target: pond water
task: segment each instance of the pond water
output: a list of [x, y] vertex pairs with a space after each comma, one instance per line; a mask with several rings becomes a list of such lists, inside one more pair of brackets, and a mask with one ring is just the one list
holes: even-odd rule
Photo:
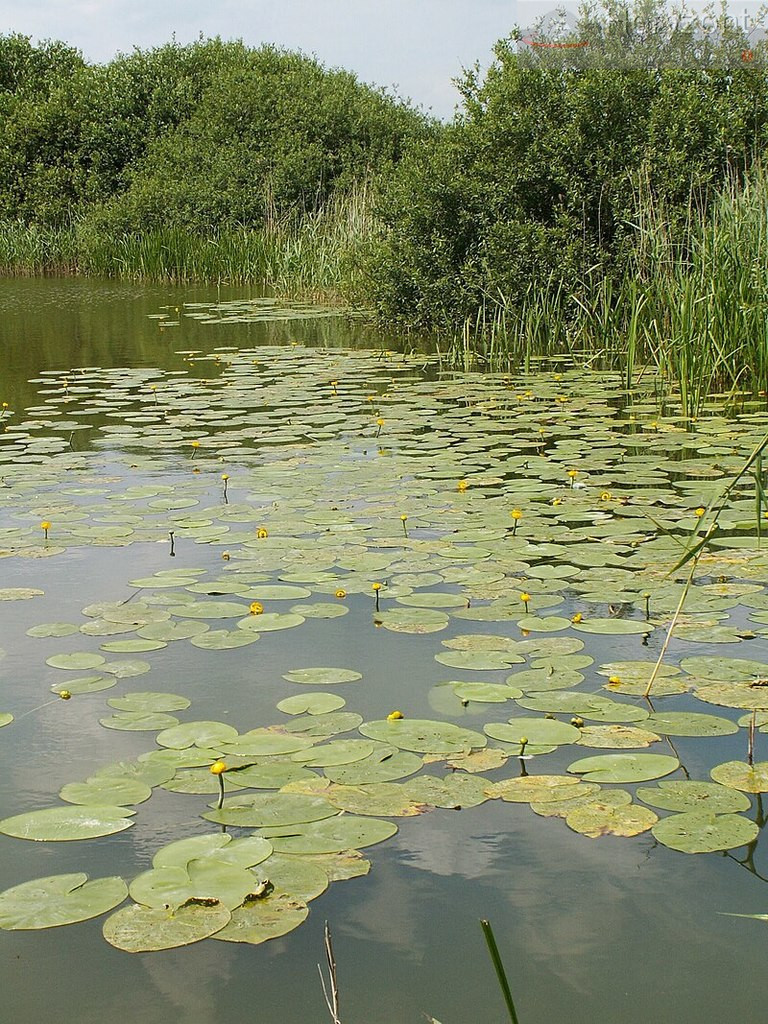
[[[478, 922], [491, 919], [523, 1024], [737, 1019], [753, 1012], [764, 962], [765, 922], [738, 917], [768, 911], [762, 792], [768, 790], [768, 685], [768, 550], [757, 535], [756, 479], [740, 472], [768, 429], [765, 405], [706, 409], [695, 422], [658, 406], [652, 383], [627, 395], [617, 377], [574, 368], [523, 377], [452, 373], [399, 338], [379, 336], [361, 321], [238, 292], [54, 280], [0, 281], [0, 343], [4, 357], [0, 449], [0, 715], [14, 716], [0, 731], [0, 891], [49, 876], [73, 875], [63, 890], [0, 896], [4, 925], [76, 920], [65, 927], [0, 929], [0, 962], [7, 1019], [92, 1024], [113, 1017], [144, 1024], [245, 1019], [281, 1024], [328, 1020], [318, 974], [326, 919], [333, 932], [344, 1023], [503, 1021], [506, 1015]], [[116, 882], [100, 916], [81, 921], [65, 894], [84, 879], [123, 878], [137, 903], [180, 906], [184, 891], [202, 899], [183, 922], [195, 934], [272, 939], [257, 944], [208, 938], [178, 947], [181, 911], [134, 911]], [[684, 596], [691, 561], [671, 571], [717, 520]], [[674, 633], [647, 700], [642, 697], [683, 598]], [[170, 949], [144, 950], [170, 918]], [[198, 835], [214, 845], [160, 850]], [[746, 765], [750, 718], [755, 723], [754, 766]], [[218, 777], [208, 769], [220, 757], [228, 769]]]

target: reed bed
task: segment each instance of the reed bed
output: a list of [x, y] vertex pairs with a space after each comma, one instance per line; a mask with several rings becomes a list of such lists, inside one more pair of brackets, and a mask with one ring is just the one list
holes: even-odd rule
[[450, 357], [464, 365], [530, 369], [533, 358], [564, 355], [622, 371], [629, 387], [638, 374], [652, 370], [677, 394], [685, 414], [694, 415], [711, 393], [762, 392], [768, 391], [768, 171], [756, 164], [742, 182], [731, 180], [703, 212], [691, 201], [684, 223], [676, 222], [646, 186], [639, 188], [632, 252], [622, 275], [601, 272], [567, 287], [551, 280], [530, 288], [522, 303], [512, 306], [503, 295], [488, 296], [474, 319], [468, 319], [449, 347]]
[[285, 296], [346, 303], [364, 294], [362, 249], [375, 233], [371, 185], [361, 185], [331, 200], [315, 211], [266, 223], [262, 229], [234, 228], [213, 231], [204, 236], [177, 227], [136, 234], [106, 235], [93, 230], [85, 221], [61, 228], [44, 227], [15, 222], [0, 224], [0, 273], [7, 275], [78, 274], [120, 278], [140, 281], [205, 282], [267, 285]]

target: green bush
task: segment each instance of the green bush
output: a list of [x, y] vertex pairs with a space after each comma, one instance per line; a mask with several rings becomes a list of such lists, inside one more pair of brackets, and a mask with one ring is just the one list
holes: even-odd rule
[[398, 165], [379, 208], [386, 232], [370, 253], [376, 301], [387, 316], [405, 317], [426, 327], [456, 325], [495, 305], [521, 302], [532, 285], [564, 287], [624, 272], [636, 241], [637, 194], [641, 184], [665, 204], [671, 225], [686, 223], [691, 202], [700, 212], [730, 177], [739, 178], [764, 148], [768, 132], [768, 80], [761, 48], [741, 59], [746, 42], [740, 31], [724, 22], [711, 38], [701, 38], [692, 25], [677, 26], [660, 1], [648, 0], [633, 7], [610, 3], [602, 12], [584, 11], [576, 31], [564, 40], [588, 42], [587, 46], [567, 48], [529, 46], [522, 53], [514, 36], [497, 43], [489, 71], [470, 70], [459, 83], [464, 105], [453, 126]]

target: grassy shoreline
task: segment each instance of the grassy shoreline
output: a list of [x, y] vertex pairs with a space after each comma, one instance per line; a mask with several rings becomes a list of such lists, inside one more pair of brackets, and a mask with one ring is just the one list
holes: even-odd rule
[[287, 296], [347, 304], [365, 294], [364, 268], [361, 253], [375, 233], [369, 187], [362, 186], [341, 197], [335, 197], [317, 211], [303, 216], [300, 220], [274, 223], [261, 229], [246, 228], [211, 231], [203, 235], [177, 228], [154, 229], [145, 233], [100, 234], [84, 222], [67, 227], [51, 227], [12, 222], [0, 223], [0, 273], [5, 276], [70, 275], [114, 277], [137, 281], [188, 283], [264, 284]]

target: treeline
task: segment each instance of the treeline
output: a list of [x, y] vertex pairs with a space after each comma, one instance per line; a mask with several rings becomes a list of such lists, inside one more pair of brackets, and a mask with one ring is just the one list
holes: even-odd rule
[[[647, 310], [661, 244], [665, 272], [696, 273], [700, 281], [729, 269], [702, 264], [702, 251], [729, 252], [728, 240], [703, 246], [706, 233], [729, 223], [733, 246], [762, 243], [759, 175], [768, 135], [767, 52], [721, 12], [708, 12], [713, 21], [675, 18], [661, 0], [605, 1], [601, 8], [584, 8], [575, 27], [552, 25], [521, 40], [517, 31], [498, 43], [487, 71], [468, 70], [459, 81], [461, 104], [451, 123], [440, 124], [402, 101], [297, 53], [212, 40], [134, 52], [94, 66], [61, 42], [34, 45], [23, 36], [0, 36], [0, 267], [19, 270], [65, 269], [180, 279], [262, 279], [284, 290], [359, 300], [410, 326], [464, 333], [474, 350], [586, 345], [634, 329], [637, 354], [647, 357], [655, 320], [644, 326], [637, 303]], [[754, 309], [762, 278], [754, 271], [749, 302]], [[749, 250], [740, 255], [756, 267], [766, 254]], [[557, 326], [547, 330], [536, 310], [544, 308]]]
[[315, 211], [337, 192], [371, 176], [386, 175], [408, 146], [428, 129], [423, 118], [404, 104], [360, 83], [352, 73], [329, 71], [310, 58], [268, 46], [255, 49], [217, 39], [134, 52], [103, 65], [86, 64], [78, 52], [58, 42], [33, 46], [25, 36], [0, 36], [0, 120], [4, 129], [0, 150], [0, 217], [58, 228], [85, 218], [106, 229], [133, 232], [176, 227], [203, 233], [229, 227], [261, 227], [271, 219]]

